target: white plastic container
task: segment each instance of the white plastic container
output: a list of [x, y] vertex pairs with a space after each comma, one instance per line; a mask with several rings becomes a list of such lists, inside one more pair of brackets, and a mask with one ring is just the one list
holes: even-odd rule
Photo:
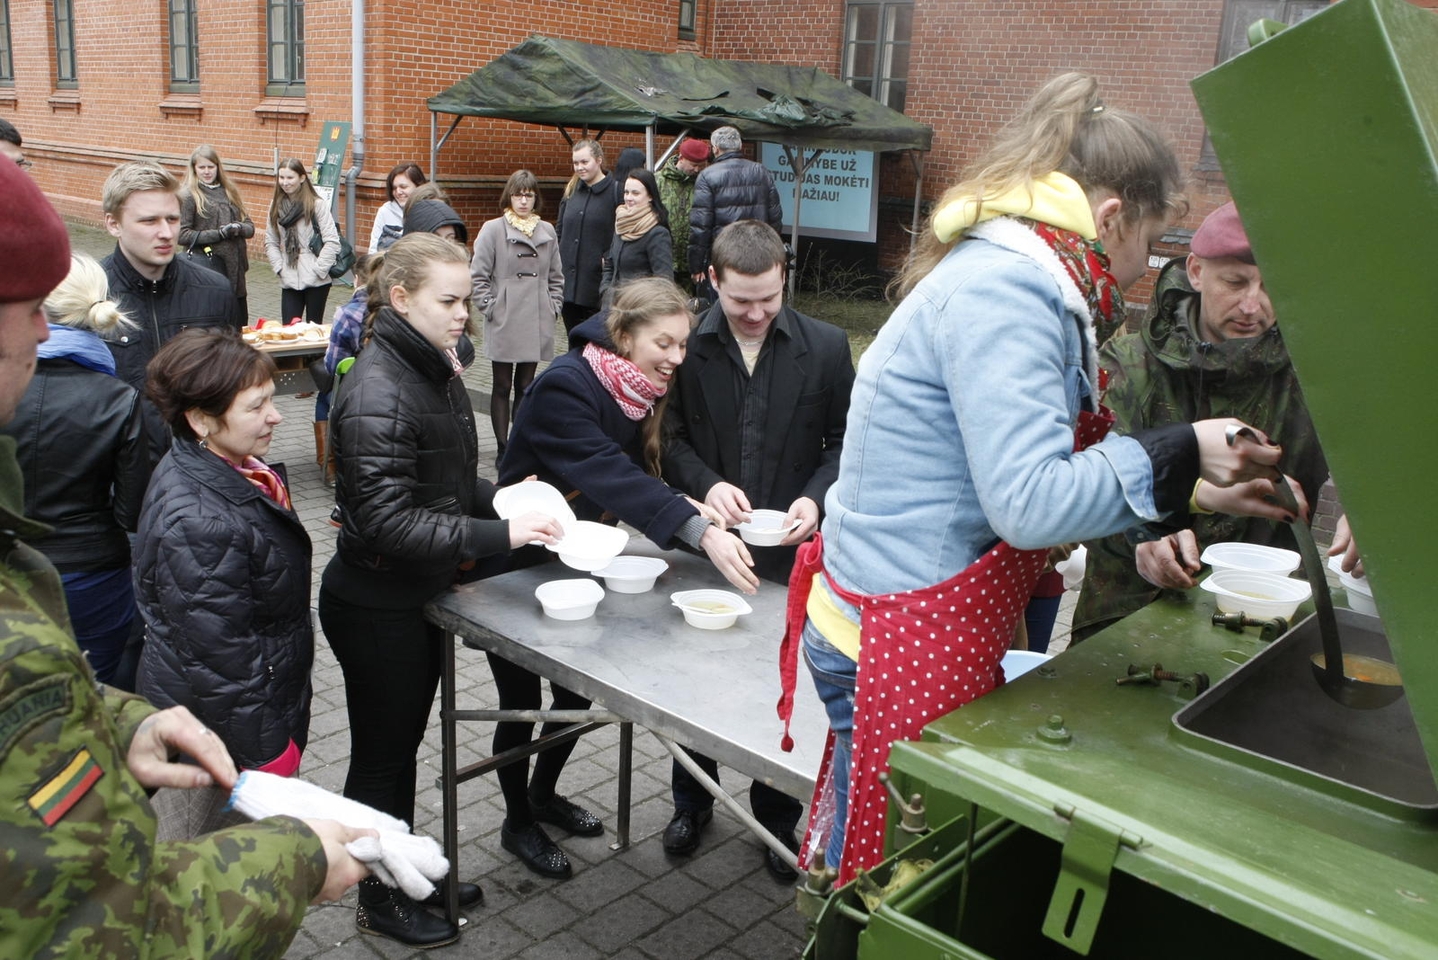
[[1239, 542], [1213, 543], [1203, 551], [1200, 559], [1216, 572], [1223, 570], [1247, 570], [1287, 576], [1299, 567], [1301, 559], [1297, 552], [1273, 547]]
[[1051, 658], [1051, 655], [1034, 651], [1010, 650], [1002, 656], [1001, 665], [1004, 671], [1006, 683], [1012, 681], [1018, 677], [1038, 667]]
[[587, 572], [596, 571], [606, 566], [622, 552], [628, 541], [628, 534], [619, 528], [591, 521], [571, 521], [564, 524], [564, 536], [557, 544], [546, 544], [546, 548], [558, 554], [562, 562], [575, 569]]
[[593, 616], [600, 601], [604, 595], [604, 589], [592, 580], [584, 578], [548, 581], [536, 587], [535, 596], [540, 602], [546, 615], [557, 620], [573, 621], [586, 619]]
[[779, 545], [794, 525], [784, 526], [784, 520], [787, 514], [783, 511], [764, 509], [750, 511], [751, 519], [734, 527], [743, 541], [751, 545], [768, 547]]
[[1338, 577], [1341, 585], [1347, 595], [1349, 608], [1355, 612], [1377, 617], [1378, 611], [1374, 600], [1370, 583], [1366, 577], [1357, 577], [1341, 569], [1342, 555], [1329, 558], [1328, 566]]
[[640, 594], [653, 590], [657, 577], [668, 569], [668, 563], [662, 559], [649, 557], [629, 556], [622, 556], [616, 558], [604, 567], [596, 571], [595, 575], [604, 579], [606, 586], [611, 592], [629, 594]]
[[1269, 573], [1241, 570], [1222, 570], [1214, 573], [1201, 584], [1202, 588], [1215, 594], [1219, 610], [1226, 613], [1242, 612], [1253, 618], [1262, 619], [1277, 617], [1291, 618], [1299, 605], [1311, 597], [1311, 587], [1307, 582]]
[[687, 623], [701, 629], [717, 630], [733, 626], [738, 616], [751, 613], [752, 609], [740, 595], [726, 591], [710, 589], [689, 590], [671, 593], [671, 602], [681, 609]]

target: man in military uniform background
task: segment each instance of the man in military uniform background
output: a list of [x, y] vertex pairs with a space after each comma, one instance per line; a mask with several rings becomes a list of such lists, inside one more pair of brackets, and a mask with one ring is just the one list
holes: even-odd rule
[[[343, 846], [363, 833], [334, 822], [271, 818], [187, 842], [159, 843], [146, 788], [233, 785], [237, 773], [222, 743], [182, 707], [158, 712], [141, 698], [99, 687], [71, 634], [59, 575], [46, 559], [21, 541], [47, 529], [22, 517], [21, 477], [13, 438], [0, 437], [0, 793], [0, 890], [0, 958], [278, 956], [288, 947], [311, 899], [335, 899], [368, 872]], [[70, 268], [68, 238], [63, 223], [33, 181], [14, 163], [0, 163], [0, 388], [0, 423], [10, 421], [34, 371], [37, 345], [49, 337], [41, 304]], [[199, 766], [171, 761], [180, 752], [195, 759]]]
[[[1117, 432], [1218, 417], [1234, 417], [1261, 429], [1284, 447], [1283, 468], [1312, 504], [1328, 475], [1327, 465], [1236, 207], [1231, 201], [1208, 216], [1193, 236], [1188, 258], [1169, 262], [1161, 272], [1150, 311], [1138, 333], [1116, 336], [1101, 349], [1099, 365], [1110, 377], [1105, 403], [1115, 412]], [[1084, 585], [1073, 618], [1073, 639], [1077, 642], [1154, 601], [1164, 589], [1193, 588], [1202, 548], [1209, 543], [1236, 541], [1297, 549], [1289, 525], [1270, 520], [1214, 514], [1196, 517], [1191, 530], [1136, 544], [1123, 534], [1089, 543]]]
[[688, 251], [690, 239], [688, 226], [696, 179], [709, 161], [709, 144], [702, 139], [686, 138], [671, 157], [657, 172], [656, 177], [661, 202], [668, 212], [671, 224], [674, 280], [681, 288], [692, 292], [693, 286], [688, 265]]

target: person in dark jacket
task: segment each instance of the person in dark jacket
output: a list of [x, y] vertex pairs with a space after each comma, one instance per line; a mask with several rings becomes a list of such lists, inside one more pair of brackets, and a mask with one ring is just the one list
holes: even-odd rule
[[[780, 236], [762, 221], [743, 220], [723, 228], [714, 244], [708, 278], [719, 296], [691, 336], [688, 357], [678, 373], [666, 417], [663, 468], [666, 481], [715, 510], [729, 524], [745, 522], [754, 508], [783, 511], [793, 528], [778, 547], [755, 548], [755, 571], [766, 580], [787, 584], [798, 544], [812, 536], [821, 519], [825, 493], [837, 477], [854, 371], [846, 333], [795, 311], [783, 303], [786, 255]], [[713, 798], [678, 761], [673, 761], [672, 778], [675, 812], [664, 835], [665, 850], [685, 856], [697, 848], [702, 830], [711, 817]], [[794, 851], [802, 803], [756, 780], [749, 790], [755, 818]], [[774, 878], [791, 883], [797, 874], [766, 846], [764, 863]], [[690, 753], [716, 782], [719, 768], [713, 759]]]
[[[137, 327], [105, 342], [115, 359], [117, 377], [138, 390], [144, 389], [147, 365], [163, 344], [184, 329], [192, 327], [234, 329], [234, 292], [225, 276], [175, 256], [180, 223], [179, 181], [157, 163], [136, 161], [118, 165], [105, 181], [102, 204], [106, 229], [117, 239], [117, 250], [100, 262], [109, 280], [110, 295], [123, 313], [133, 319]], [[169, 442], [168, 428], [147, 401], [143, 401], [152, 462], [158, 462]]]
[[[493, 518], [494, 485], [478, 476], [478, 439], [456, 349], [469, 325], [471, 288], [467, 250], [430, 233], [409, 234], [373, 258], [368, 300], [371, 339], [358, 356], [331, 413], [331, 437], [339, 467], [336, 488], [342, 522], [335, 555], [324, 571], [318, 604], [321, 624], [344, 674], [351, 739], [350, 763], [343, 794], [413, 824], [417, 751], [423, 738], [440, 675], [443, 631], [424, 620], [423, 604], [456, 581], [460, 566], [534, 540], [554, 543], [562, 531], [554, 518], [531, 512], [508, 521]], [[459, 927], [416, 907], [401, 891], [367, 880], [361, 886], [356, 923], [362, 930], [428, 948], [458, 939]], [[457, 891], [461, 905], [478, 903], [483, 891], [468, 882]]]
[[[692, 319], [683, 293], [667, 278], [642, 278], [620, 287], [610, 308], [577, 327], [570, 338], [570, 352], [554, 361], [534, 382], [519, 407], [500, 469], [501, 483], [515, 482], [533, 475], [564, 492], [579, 520], [617, 518], [665, 549], [683, 543], [705, 552], [721, 573], [743, 592], [754, 593], [757, 584], [748, 550], [736, 536], [721, 529], [714, 514], [658, 479], [663, 401], [675, 370], [682, 361]], [[535, 821], [554, 822], [573, 833], [596, 835], [603, 830], [597, 818], [552, 792], [572, 745], [548, 749], [539, 756], [527, 793], [525, 765], [516, 762], [497, 771], [507, 807], [502, 842], [536, 873], [565, 878], [571, 871], [567, 858]], [[540, 678], [532, 672], [490, 654], [502, 709], [538, 709], [541, 703]], [[534, 724], [511, 722], [496, 725], [494, 754], [529, 743]], [[551, 683], [556, 709], [583, 709], [590, 701]], [[548, 723], [541, 733], [561, 731], [567, 724]]]
[[672, 239], [670, 234], [668, 213], [659, 197], [657, 184], [652, 173], [642, 168], [631, 172], [624, 182], [624, 203], [615, 213], [615, 235], [608, 254], [603, 263], [601, 294], [605, 302], [612, 298], [613, 288], [632, 279], [651, 276], [670, 278], [673, 270]]
[[[151, 364], [146, 390], [175, 436], [170, 449], [156, 470], [144, 501], [135, 543], [134, 580], [147, 635], [139, 670], [137, 691], [157, 706], [184, 705], [220, 737], [238, 766], [292, 777], [297, 772], [309, 732], [313, 643], [310, 612], [310, 539], [293, 509], [283, 477], [263, 461], [281, 417], [273, 403], [275, 362], [229, 333], [187, 330], [162, 347]], [[243, 819], [225, 811], [225, 791], [165, 791], [154, 798], [163, 836], [182, 840]]]
[[39, 346], [36, 373], [21, 401], [15, 417], [3, 432], [14, 438], [23, 481], [25, 513], [29, 518], [53, 526], [53, 532], [30, 541], [59, 569], [75, 635], [99, 681], [127, 690], [134, 690], [134, 664], [121, 674], [126, 645], [136, 613], [127, 532], [134, 531], [151, 469], [137, 392], [115, 376], [114, 360], [101, 338], [133, 326], [108, 297], [108, 283], [97, 260], [75, 253], [69, 274], [43, 303], [50, 339]]
[[766, 223], [778, 233], [782, 231], [782, 212], [779, 194], [768, 171], [760, 163], [746, 159], [741, 153], [743, 142], [738, 130], [729, 125], [716, 129], [709, 139], [715, 158], [696, 178], [690, 214], [689, 268], [692, 280], [698, 285], [704, 281], [710, 261], [710, 251], [718, 232], [731, 223], [746, 219], [758, 220]]
[[561, 313], [567, 332], [572, 332], [577, 325], [597, 312], [601, 301], [600, 290], [602, 260], [613, 239], [616, 208], [621, 201], [622, 186], [603, 172], [604, 153], [598, 142], [586, 139], [576, 142], [571, 150], [575, 176], [560, 205], [555, 225], [560, 247], [561, 263], [564, 279], [564, 300]]
[[444, 198], [435, 184], [431, 183], [422, 186], [413, 193], [405, 209], [403, 224], [403, 235], [418, 233], [432, 233], [467, 247], [469, 234], [464, 222]]
[[248, 323], [246, 274], [249, 264], [246, 241], [254, 236], [255, 228], [245, 209], [241, 192], [228, 176], [215, 148], [202, 144], [192, 152], [180, 197], [181, 204], [180, 247], [184, 248], [187, 259], [219, 271], [230, 281], [235, 297], [235, 326], [242, 327]]

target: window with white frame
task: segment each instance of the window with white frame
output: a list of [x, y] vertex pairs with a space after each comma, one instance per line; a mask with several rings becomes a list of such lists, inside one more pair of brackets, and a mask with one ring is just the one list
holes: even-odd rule
[[906, 100], [913, 15], [913, 0], [850, 0], [846, 5], [846, 17], [842, 80], [894, 110], [902, 111]]

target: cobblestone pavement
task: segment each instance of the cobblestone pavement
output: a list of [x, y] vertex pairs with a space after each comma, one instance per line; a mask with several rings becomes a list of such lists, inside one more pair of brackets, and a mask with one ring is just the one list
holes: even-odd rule
[[[485, 903], [464, 913], [468, 921], [461, 941], [431, 954], [463, 957], [575, 960], [690, 960], [696, 958], [767, 960], [796, 956], [802, 947], [803, 923], [793, 908], [793, 889], [775, 882], [763, 868], [761, 847], [730, 814], [718, 808], [697, 855], [682, 862], [671, 861], [661, 849], [660, 836], [672, 811], [669, 792], [670, 755], [650, 734], [635, 729], [631, 847], [611, 852], [612, 832], [597, 838], [557, 838], [576, 868], [572, 880], [559, 882], [535, 877], [498, 845], [504, 806], [494, 777], [476, 779], [459, 787], [460, 877], [483, 885]], [[336, 531], [326, 522], [334, 499], [314, 461], [313, 399], [277, 398], [283, 416], [269, 460], [286, 463], [294, 505], [314, 542], [314, 595], [318, 594], [319, 576], [333, 553]], [[349, 741], [345, 693], [340, 669], [318, 626], [311, 739], [300, 775], [331, 790], [341, 790], [346, 773]], [[428, 956], [387, 939], [360, 934], [354, 924], [354, 892], [338, 903], [312, 907], [286, 957], [292, 960]], [[597, 812], [613, 829], [619, 756], [617, 728], [609, 727], [581, 739], [561, 779], [560, 791]], [[442, 803], [435, 781], [440, 771], [440, 734], [437, 702], [421, 752], [415, 830], [439, 837], [442, 827]], [[460, 708], [496, 707], [498, 702], [488, 667], [479, 655], [460, 647], [458, 684]], [[464, 377], [476, 405], [483, 471], [492, 476], [495, 446], [487, 414], [489, 366], [481, 357]], [[251, 315], [276, 315], [279, 298], [277, 280], [262, 260], [247, 275]], [[492, 724], [462, 725], [459, 763], [469, 763], [488, 754]], [[105, 232], [72, 224], [75, 248], [101, 258], [113, 250], [113, 240]], [[348, 299], [351, 289], [336, 284], [330, 297], [331, 310]], [[726, 771], [729, 786], [747, 788], [747, 778]]]

